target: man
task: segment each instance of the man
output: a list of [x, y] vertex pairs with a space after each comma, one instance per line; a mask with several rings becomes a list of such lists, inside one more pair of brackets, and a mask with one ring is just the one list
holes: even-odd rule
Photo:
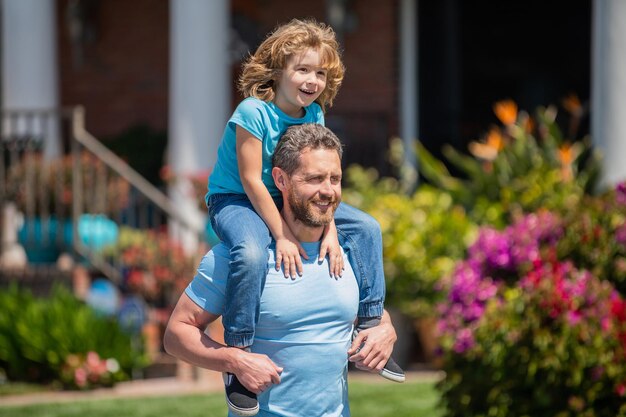
[[[259, 395], [260, 416], [350, 416], [347, 398], [347, 358], [360, 368], [379, 372], [388, 361], [396, 335], [386, 312], [380, 325], [359, 333], [351, 346], [350, 341], [359, 303], [359, 291], [353, 271], [346, 258], [343, 278], [329, 278], [327, 260], [318, 263], [317, 256], [324, 227], [330, 223], [341, 198], [341, 144], [333, 133], [322, 125], [306, 124], [289, 128], [277, 148], [274, 157], [273, 179], [283, 196], [284, 203], [281, 213], [285, 221], [309, 255], [309, 261], [303, 260], [303, 275], [293, 280], [286, 279], [280, 271], [270, 268], [265, 282], [255, 340], [251, 352], [221, 345], [204, 333], [207, 325], [218, 318], [223, 311], [225, 284], [228, 274], [228, 250], [219, 244], [203, 258], [196, 276], [180, 299], [170, 319], [164, 338], [165, 349], [171, 354], [195, 365], [218, 371], [232, 373], [250, 391]], [[267, 260], [273, 262], [272, 252]]]

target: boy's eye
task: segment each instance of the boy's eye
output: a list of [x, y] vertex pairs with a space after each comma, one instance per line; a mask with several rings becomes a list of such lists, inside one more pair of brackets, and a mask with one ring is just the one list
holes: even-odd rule
[[301, 67], [296, 70], [300, 72], [306, 73], [310, 70], [307, 69], [309, 68]]
[[326, 77], [327, 75], [327, 71], [318, 71], [317, 74], [322, 77]]

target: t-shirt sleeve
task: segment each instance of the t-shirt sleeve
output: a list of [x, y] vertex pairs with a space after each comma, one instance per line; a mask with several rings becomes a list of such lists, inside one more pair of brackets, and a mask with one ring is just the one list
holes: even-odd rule
[[223, 314], [224, 308], [226, 281], [228, 277], [229, 268], [228, 250], [222, 245], [218, 245], [205, 255], [201, 261], [194, 278], [185, 290], [185, 294], [195, 303], [204, 310], [212, 314], [219, 316]]
[[264, 112], [263, 103], [257, 99], [250, 99], [250, 98], [243, 101], [238, 105], [229, 121], [229, 123], [241, 126], [260, 140], [262, 140], [266, 134], [266, 123], [264, 119]]
[[315, 123], [325, 126], [325, 122], [324, 113], [319, 105], [316, 104], [318, 103], [314, 103], [316, 108], [315, 118], [316, 117]]

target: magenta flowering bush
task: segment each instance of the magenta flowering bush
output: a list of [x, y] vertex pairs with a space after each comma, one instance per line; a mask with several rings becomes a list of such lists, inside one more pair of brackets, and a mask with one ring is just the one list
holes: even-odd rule
[[481, 229], [475, 242], [469, 247], [467, 259], [459, 263], [450, 277], [441, 283], [447, 295], [447, 299], [437, 307], [440, 317], [437, 330], [441, 336], [441, 345], [444, 350], [452, 350], [457, 353], [463, 353], [474, 345], [473, 334], [484, 311], [485, 306], [489, 300], [497, 296], [499, 287], [514, 283], [520, 273], [532, 267], [533, 263], [539, 260], [543, 246], [551, 247], [563, 232], [559, 217], [546, 211], [524, 216], [501, 232], [488, 226]]
[[536, 261], [515, 287], [500, 287], [498, 297], [493, 297], [484, 304], [482, 317], [471, 327], [472, 344], [461, 352], [451, 351], [447, 357], [446, 378], [440, 385], [448, 416], [608, 416], [626, 415], [626, 349], [625, 326], [626, 312], [624, 300], [609, 282], [600, 280], [587, 271], [577, 269], [570, 263]]
[[502, 230], [486, 227], [480, 229], [477, 239], [468, 249], [466, 259], [458, 263], [453, 273], [441, 283], [447, 300], [437, 308], [441, 316], [438, 326], [445, 379], [440, 385], [448, 416], [626, 416], [626, 277], [626, 183], [622, 183], [613, 190], [600, 196], [586, 196], [579, 205], [564, 208], [559, 212], [540, 211], [517, 217], [513, 224]]
[[454, 272], [453, 277], [447, 292], [448, 301], [440, 304], [438, 310], [441, 318], [437, 325], [437, 330], [441, 336], [441, 345], [444, 350], [451, 350], [460, 355], [475, 346], [474, 333], [478, 324], [478, 320], [482, 317], [487, 302], [497, 294], [498, 287], [491, 278], [482, 276], [476, 262], [464, 261], [459, 264]]
[[556, 243], [556, 249], [559, 259], [567, 259], [572, 261], [577, 267], [587, 269], [599, 278], [610, 281], [622, 295], [626, 295], [626, 181], [617, 185], [615, 189], [598, 196], [588, 196], [577, 206], [563, 213], [564, 236]]

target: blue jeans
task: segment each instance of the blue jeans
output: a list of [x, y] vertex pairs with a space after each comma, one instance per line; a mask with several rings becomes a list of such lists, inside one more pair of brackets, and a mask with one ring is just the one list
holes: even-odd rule
[[[272, 237], [267, 226], [261, 217], [257, 214], [247, 196], [243, 194], [214, 194], [208, 198], [208, 208], [211, 224], [216, 234], [230, 250], [230, 274], [227, 281], [224, 312], [222, 317], [225, 343], [230, 346], [249, 346], [253, 343], [255, 328], [259, 315], [260, 299], [268, 271], [269, 247], [272, 242]], [[335, 213], [335, 221], [338, 231], [340, 245], [345, 249], [359, 284], [360, 298], [358, 313], [360, 320], [375, 319], [382, 317], [385, 286], [382, 257], [382, 237], [379, 225], [372, 217], [342, 202]], [[278, 197], [275, 201], [279, 210], [282, 206], [282, 199]]]

